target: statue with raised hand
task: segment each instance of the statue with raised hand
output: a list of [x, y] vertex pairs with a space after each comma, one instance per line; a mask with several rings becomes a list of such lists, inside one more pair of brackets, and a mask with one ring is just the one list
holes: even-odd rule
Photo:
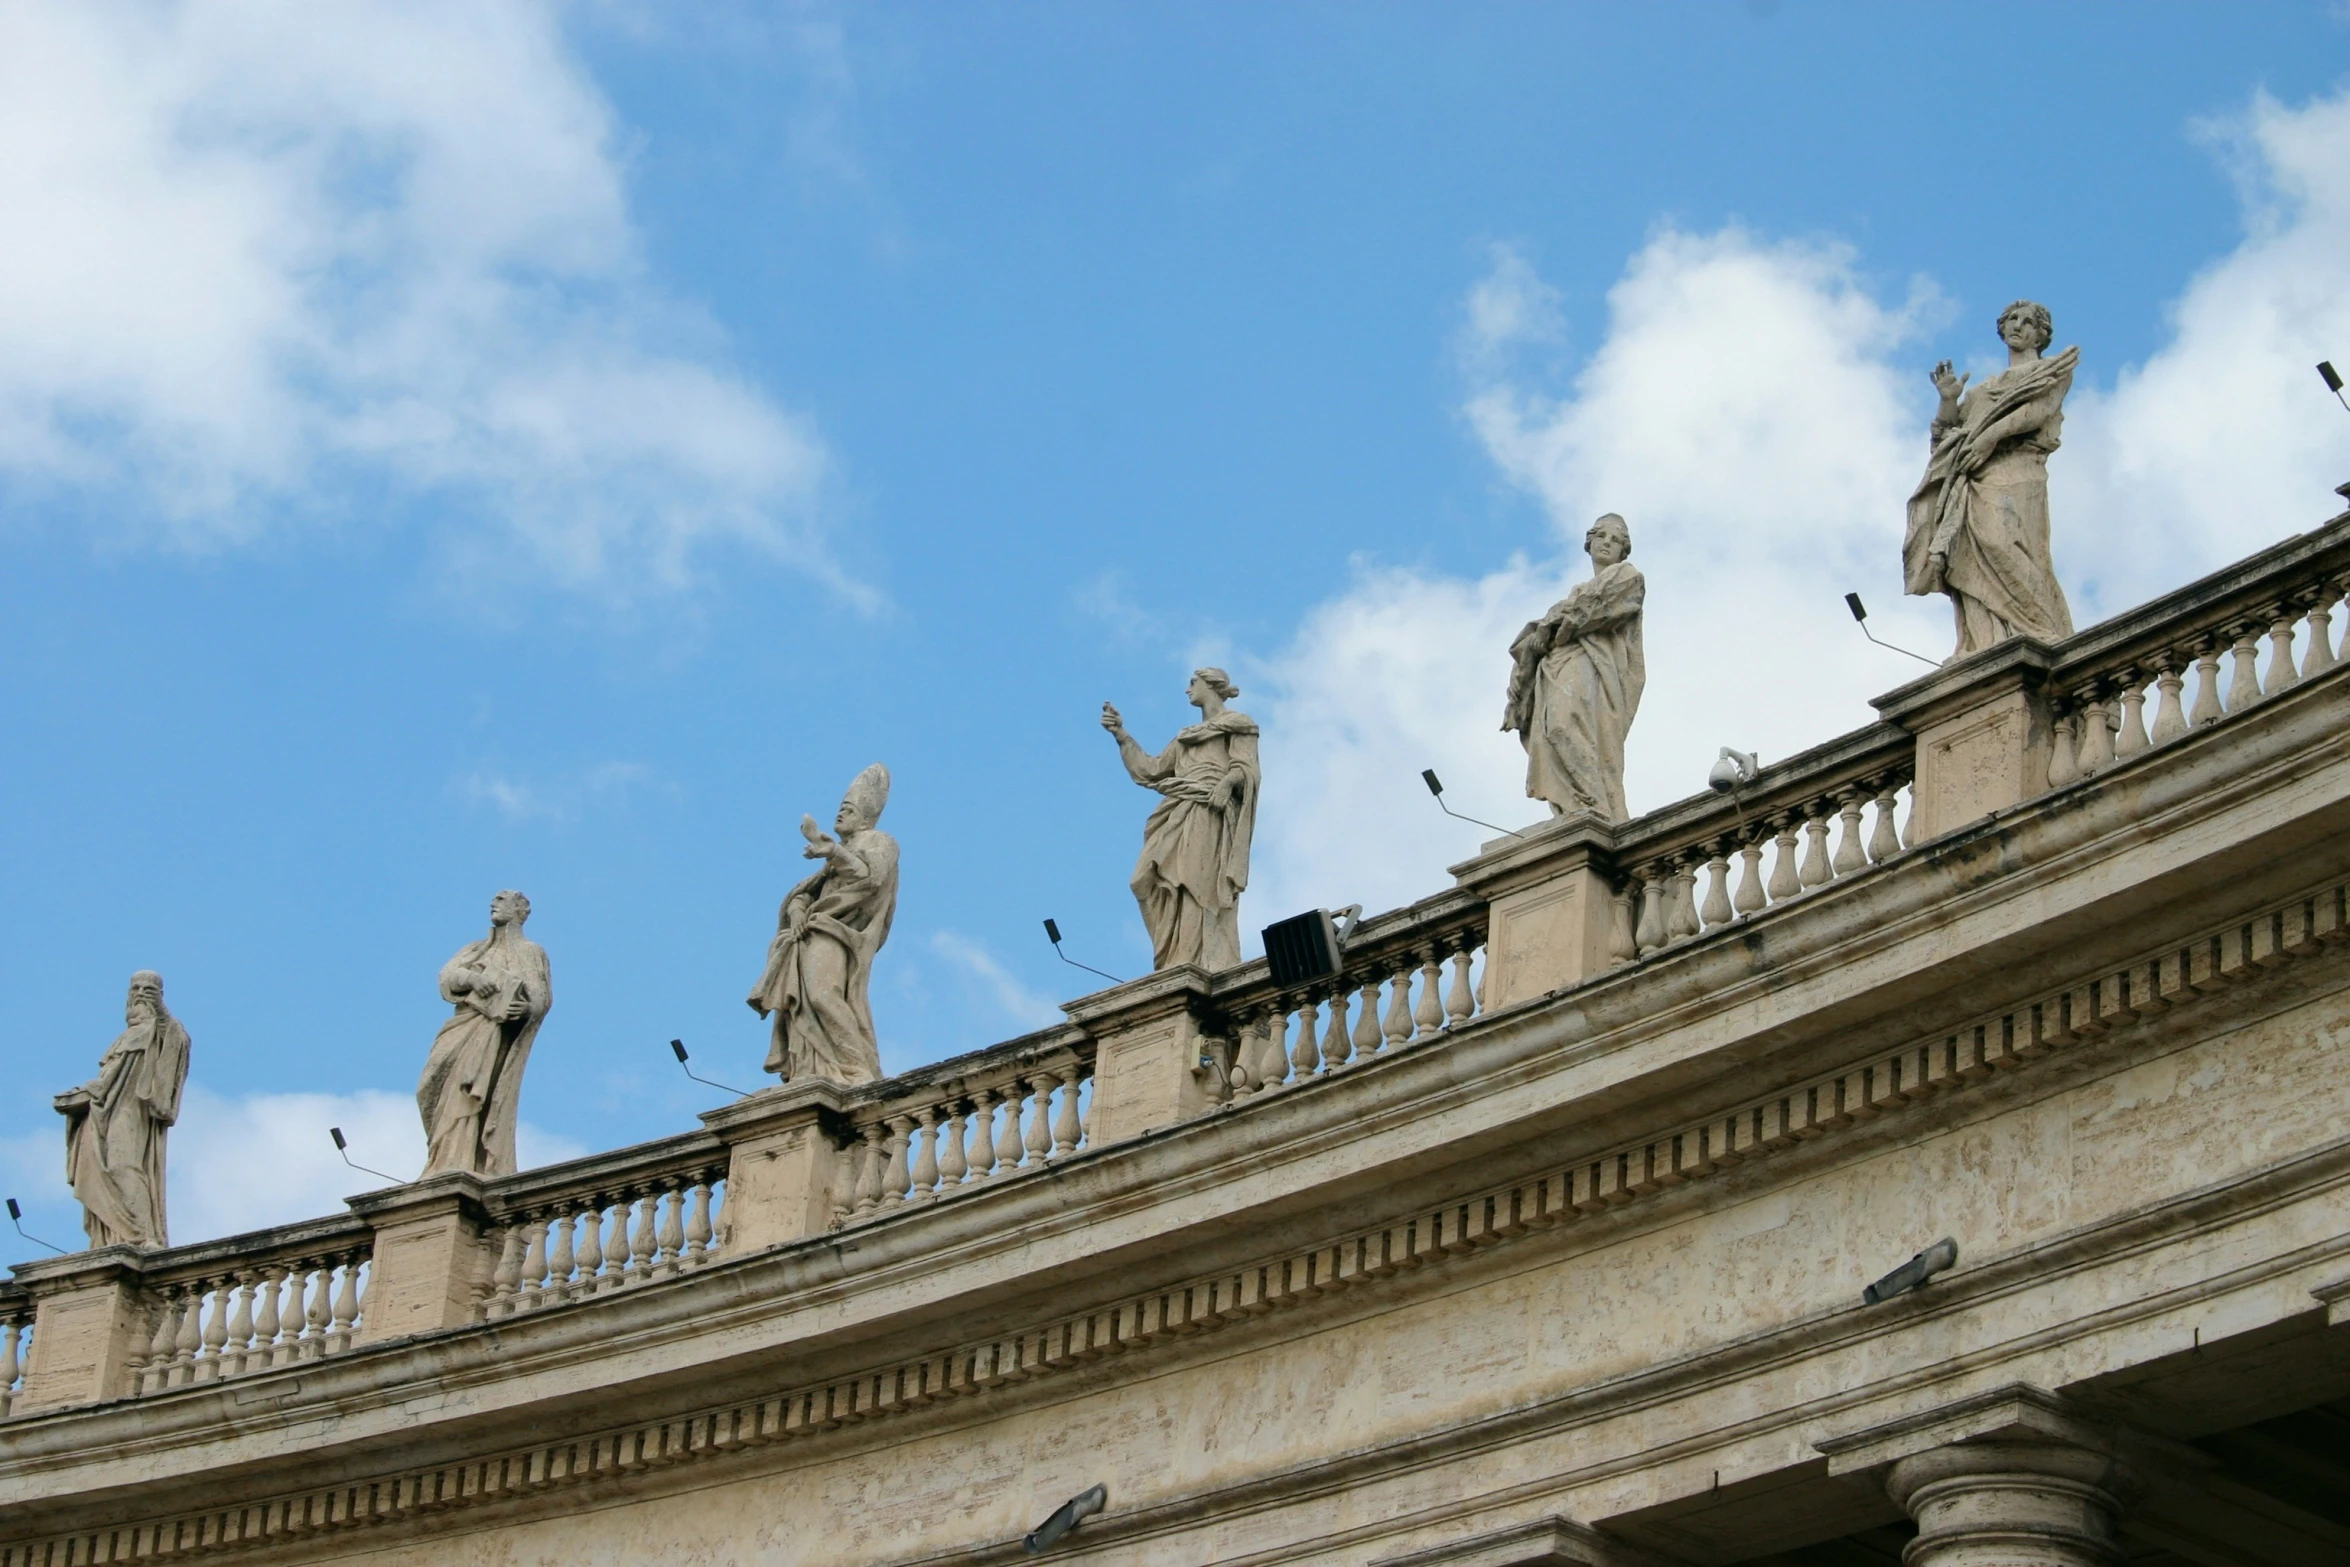
[[84, 1210], [84, 1229], [92, 1248], [118, 1244], [157, 1248], [168, 1246], [166, 1203], [166, 1132], [175, 1121], [189, 1065], [190, 1039], [184, 1027], [165, 1009], [161, 976], [144, 969], [130, 977], [124, 1028], [103, 1053], [95, 1079], [54, 1098], [54, 1107], [66, 1117], [67, 1180]]
[[1157, 756], [1145, 751], [1126, 731], [1118, 708], [1105, 701], [1100, 722], [1116, 741], [1130, 778], [1164, 797], [1146, 822], [1142, 852], [1130, 884], [1153, 945], [1156, 970], [1191, 963], [1211, 973], [1240, 963], [1238, 900], [1246, 886], [1254, 819], [1261, 782], [1256, 722], [1225, 704], [1239, 693], [1222, 668], [1196, 669], [1187, 689], [1188, 700], [1201, 711], [1201, 722], [1182, 729]]
[[835, 815], [834, 834], [823, 833], [812, 816], [802, 816], [803, 857], [823, 861], [821, 868], [793, 888], [783, 901], [763, 973], [747, 999], [754, 1012], [771, 1020], [771, 1046], [764, 1067], [785, 1079], [824, 1078], [850, 1086], [875, 1081], [882, 1075], [870, 1000], [872, 962], [890, 933], [898, 884], [899, 845], [877, 827], [891, 788], [888, 770], [877, 762], [857, 775]]
[[1904, 544], [1905, 591], [1913, 596], [1941, 592], [1952, 600], [1958, 640], [1953, 661], [2020, 634], [2051, 643], [2070, 637], [2074, 625], [2052, 565], [2046, 459], [2059, 447], [2063, 405], [2079, 358], [2077, 345], [2051, 358], [2042, 356], [2053, 339], [2052, 318], [2044, 305], [2018, 300], [2000, 314], [1997, 330], [2008, 351], [2008, 367], [1971, 389], [1946, 360], [1931, 371], [1939, 396], [1928, 470], [1909, 502]]

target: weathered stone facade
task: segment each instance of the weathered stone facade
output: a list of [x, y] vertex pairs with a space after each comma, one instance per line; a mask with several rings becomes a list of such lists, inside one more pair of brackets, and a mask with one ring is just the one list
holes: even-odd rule
[[[0, 1436], [0, 1567], [122, 1561], [901, 1564], [1021, 1560], [1021, 1534], [1097, 1481], [1110, 1501], [1049, 1553], [1074, 1562], [1522, 1567], [1562, 1563], [2311, 1563], [2350, 1560], [2350, 838], [2350, 692], [2329, 625], [2350, 563], [2350, 515], [2055, 646], [2009, 641], [1890, 694], [1880, 723], [1766, 770], [1736, 801], [1703, 796], [1619, 825], [1574, 816], [1455, 868], [1455, 888], [1353, 932], [1341, 989], [1276, 990], [1260, 962], [1210, 976], [1180, 967], [1074, 1002], [1062, 1027], [858, 1089], [795, 1082], [709, 1114], [695, 1133], [517, 1177], [448, 1176], [358, 1199], [343, 1217], [169, 1252], [112, 1249], [18, 1267], [0, 1316], [32, 1327], [28, 1370]], [[1874, 1306], [1862, 1288], [1944, 1235], [1958, 1266]]]

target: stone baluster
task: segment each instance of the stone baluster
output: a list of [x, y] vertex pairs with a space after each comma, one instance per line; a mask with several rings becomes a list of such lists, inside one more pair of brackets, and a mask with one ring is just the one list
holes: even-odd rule
[[1374, 971], [1362, 977], [1357, 997], [1356, 1018], [1352, 1039], [1355, 1059], [1366, 1060], [1379, 1053], [1382, 1043], [1379, 1008], [1381, 977]]
[[186, 1286], [182, 1293], [183, 1308], [180, 1317], [174, 1352], [169, 1370], [168, 1385], [175, 1387], [187, 1385], [195, 1379], [195, 1366], [201, 1346], [201, 1323], [207, 1286], [199, 1281]]
[[1352, 1060], [1353, 1050], [1348, 1010], [1349, 990], [1342, 977], [1334, 982], [1328, 1002], [1325, 1024], [1320, 1042], [1321, 1067], [1325, 1072], [1343, 1069]]
[[141, 1369], [139, 1391], [145, 1393], [160, 1391], [167, 1386], [177, 1350], [181, 1319], [186, 1305], [185, 1291], [175, 1286], [164, 1291], [146, 1358]]
[[2190, 723], [2198, 728], [2218, 722], [2224, 715], [2219, 693], [2219, 663], [2223, 642], [2215, 635], [2200, 639], [2196, 646], [2197, 691], [2189, 717]]
[[633, 1211], [629, 1244], [628, 1283], [643, 1283], [652, 1276], [658, 1257], [657, 1216], [659, 1197], [657, 1190], [638, 1188], [629, 1193], [627, 1199]]
[[576, 1255], [576, 1295], [582, 1297], [591, 1296], [603, 1287], [599, 1277], [603, 1264], [602, 1234], [605, 1200], [601, 1195], [587, 1199]]
[[936, 1107], [924, 1107], [915, 1113], [916, 1126], [911, 1135], [916, 1141], [911, 1145], [917, 1150], [912, 1162], [909, 1200], [919, 1202], [934, 1199], [939, 1178], [937, 1111]]
[[1639, 888], [1639, 915], [1635, 936], [1638, 954], [1644, 956], [1661, 948], [1666, 938], [1666, 928], [1662, 904], [1664, 880], [1661, 866], [1649, 865], [1635, 872]]
[[576, 1267], [576, 1217], [567, 1205], [556, 1208], [553, 1216], [547, 1265], [548, 1273], [546, 1292], [551, 1301], [557, 1302], [571, 1298], [575, 1293], [572, 1280]]
[[228, 1377], [239, 1375], [246, 1369], [250, 1345], [254, 1335], [253, 1300], [256, 1277], [250, 1270], [233, 1274], [232, 1305], [222, 1357], [221, 1376]]
[[1053, 1158], [1076, 1152], [1084, 1138], [1080, 1116], [1080, 1100], [1083, 1075], [1079, 1069], [1073, 1067], [1065, 1075], [1053, 1122]]
[[1695, 898], [1696, 868], [1703, 860], [1694, 850], [1675, 857], [1669, 875], [1665, 903], [1665, 938], [1668, 945], [1682, 942], [1695, 937], [1701, 931]]
[[322, 1259], [312, 1277], [310, 1297], [305, 1310], [305, 1325], [303, 1333], [303, 1359], [310, 1360], [321, 1358], [327, 1351], [327, 1337], [332, 1318], [331, 1297], [334, 1267], [332, 1259]]
[[525, 1216], [527, 1241], [518, 1301], [518, 1310], [528, 1311], [540, 1306], [545, 1287], [548, 1221], [544, 1213], [535, 1211]]
[[1382, 1033], [1386, 1049], [1390, 1051], [1398, 1050], [1413, 1038], [1414, 1024], [1410, 993], [1412, 971], [1407, 958], [1404, 965], [1390, 978], [1388, 1004], [1382, 1026]]
[[1026, 1141], [1029, 1168], [1041, 1167], [1053, 1153], [1053, 1141], [1051, 1129], [1051, 1102], [1054, 1091], [1061, 1081], [1059, 1075], [1049, 1072], [1037, 1072], [1035, 1076], [1035, 1091]]
[[2144, 670], [2132, 668], [2121, 671], [2119, 696], [2122, 712], [2119, 729], [2114, 741], [2113, 752], [2116, 759], [2125, 759], [2149, 748], [2151, 742], [2143, 718], [2146, 677]]
[[1286, 1008], [1295, 1022], [1289, 1057], [1293, 1080], [1301, 1084], [1314, 1075], [1319, 1063], [1314, 1034], [1317, 1013], [1315, 998], [1307, 992], [1288, 1004]]
[[1734, 840], [1722, 839], [1712, 844], [1705, 861], [1708, 874], [1708, 886], [1700, 913], [1703, 930], [1711, 931], [1729, 923], [1734, 915], [1729, 893], [1730, 882], [1729, 855], [1733, 852]]
[[2231, 714], [2242, 712], [2258, 701], [2261, 695], [2257, 672], [2259, 626], [2257, 622], [2244, 621], [2231, 628], [2232, 675], [2226, 699], [2226, 711]]
[[2066, 787], [2081, 776], [2077, 758], [2076, 716], [2067, 711], [2053, 716], [2051, 722], [2051, 743], [2048, 779], [2050, 789]]
[[2078, 765], [2079, 776], [2091, 776], [2109, 767], [2114, 759], [2112, 732], [2108, 726], [2108, 709], [2101, 685], [2093, 684], [2082, 688], [2078, 694], [2081, 731]]
[[1872, 862], [1880, 863], [1897, 855], [1903, 847], [1896, 825], [1897, 795], [1903, 781], [1898, 778], [1888, 778], [1882, 781], [1873, 801], [1875, 813], [1867, 850]]
[[627, 1191], [614, 1192], [610, 1199], [610, 1227], [600, 1247], [604, 1264], [598, 1287], [602, 1290], [616, 1290], [626, 1285], [631, 1253], [629, 1235], [632, 1207]]
[[1856, 874], [1871, 863], [1864, 844], [1863, 811], [1869, 796], [1862, 790], [1848, 787], [1836, 796], [1837, 813], [1841, 828], [1832, 862], [1834, 872], [1838, 877]]
[[1768, 898], [1772, 904], [1784, 903], [1798, 895], [1802, 889], [1797, 868], [1798, 849], [1796, 831], [1798, 818], [1794, 812], [1779, 815], [1773, 824], [1774, 863], [1766, 887]]
[[253, 1318], [253, 1348], [248, 1359], [251, 1370], [267, 1369], [277, 1363], [280, 1325], [280, 1299], [284, 1281], [290, 1271], [285, 1264], [264, 1267], [260, 1273], [260, 1292]]
[[2149, 736], [2150, 745], [2159, 746], [2177, 739], [2187, 732], [2188, 724], [2182, 701], [2183, 680], [2179, 655], [2166, 649], [2156, 657], [2157, 715]]
[[959, 1187], [967, 1177], [966, 1135], [967, 1131], [964, 1101], [956, 1099], [947, 1106], [948, 1116], [942, 1136], [939, 1153], [940, 1190], [942, 1195]]
[[1609, 934], [1609, 960], [1611, 968], [1633, 962], [1637, 955], [1633, 911], [1633, 889], [1627, 884], [1612, 889]]
[[684, 1247], [682, 1216], [685, 1195], [673, 1186], [665, 1192], [660, 1211], [658, 1272], [663, 1276], [674, 1275], [680, 1268]]
[[997, 1159], [995, 1173], [1000, 1176], [1010, 1174], [1020, 1166], [1025, 1154], [1025, 1144], [1022, 1132], [1022, 1118], [1029, 1085], [1015, 1079], [1007, 1087], [996, 1148]]
[[209, 1307], [205, 1315], [201, 1346], [202, 1357], [196, 1365], [197, 1381], [218, 1380], [224, 1372], [223, 1357], [229, 1336], [228, 1323], [231, 1292], [228, 1279], [208, 1281]]
[[1805, 889], [1823, 885], [1833, 879], [1834, 873], [1828, 850], [1828, 801], [1820, 801], [1805, 809], [1803, 816], [1804, 847], [1798, 871], [1800, 885]]
[[1760, 829], [1743, 840], [1738, 850], [1740, 862], [1740, 878], [1731, 902], [1735, 916], [1748, 916], [1767, 907], [1761, 863], [1762, 855]]
[[1417, 1038], [1425, 1042], [1442, 1028], [1444, 1019], [1440, 998], [1441, 966], [1444, 954], [1441, 945], [1431, 945], [1423, 951], [1419, 974], [1418, 998], [1414, 1015]]
[[1465, 933], [1456, 939], [1453, 955], [1453, 975], [1446, 999], [1448, 1026], [1457, 1027], [1470, 1021], [1475, 1014], [1475, 996], [1472, 981], [1472, 969], [1475, 937]]
[[0, 1315], [0, 1420], [5, 1420], [10, 1414], [17, 1384], [21, 1375], [20, 1342], [25, 1324], [21, 1317]]
[[326, 1343], [327, 1354], [338, 1353], [348, 1348], [362, 1313], [359, 1285], [359, 1271], [364, 1258], [354, 1253], [343, 1256]]
[[908, 1142], [913, 1123], [911, 1117], [900, 1115], [886, 1118], [886, 1171], [881, 1198], [884, 1207], [903, 1202], [910, 1181]]
[[969, 1181], [974, 1184], [991, 1179], [997, 1161], [994, 1120], [999, 1096], [994, 1088], [982, 1087], [974, 1091], [971, 1110], [967, 1125], [967, 1144], [965, 1160]]
[[2293, 604], [2280, 602], [2273, 611], [2269, 634], [2271, 653], [2270, 663], [2262, 682], [2263, 696], [2274, 696], [2298, 683], [2301, 677], [2295, 665], [2293, 646], [2296, 618]]
[[698, 1266], [707, 1260], [713, 1246], [714, 1231], [710, 1207], [712, 1176], [707, 1173], [696, 1173], [689, 1189], [685, 1231], [685, 1254], [688, 1266]]
[[2333, 584], [2321, 584], [2308, 596], [2307, 627], [2307, 647], [2303, 658], [2302, 679], [2312, 678], [2335, 663], [2335, 654], [2331, 644], [2330, 607], [2340, 596]]
[[[510, 1223], [502, 1228], [498, 1259], [492, 1270], [489, 1287], [483, 1303], [483, 1317], [488, 1320], [497, 1320], [512, 1315], [516, 1309], [522, 1270], [525, 1241], [521, 1226]], [[624, 1247], [619, 1255], [626, 1256]]]

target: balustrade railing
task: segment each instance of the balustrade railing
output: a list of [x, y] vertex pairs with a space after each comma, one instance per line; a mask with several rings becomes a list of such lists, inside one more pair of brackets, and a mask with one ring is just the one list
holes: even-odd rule
[[835, 1222], [855, 1222], [904, 1205], [934, 1202], [1045, 1166], [1086, 1146], [1093, 1062], [1091, 1041], [1065, 1025], [861, 1089], [848, 1108], [855, 1139], [847, 1154], [847, 1172], [835, 1189]]
[[1619, 828], [1617, 860], [1627, 871], [1617, 894], [1610, 956], [1622, 964], [1762, 913], [1898, 855], [1910, 844], [1901, 797], [1915, 778], [1915, 741], [1906, 731], [1881, 723], [1773, 765], [1730, 794], [1696, 797], [1648, 814]]
[[493, 1321], [618, 1291], [692, 1271], [708, 1263], [725, 1245], [726, 1154], [709, 1135], [698, 1133], [502, 1179], [485, 1190], [497, 1259], [479, 1315]]
[[2061, 645], [2047, 684], [2053, 720], [2048, 783], [2058, 789], [2141, 753], [2174, 742], [2197, 728], [2212, 726], [2335, 666], [2345, 654], [2332, 633], [2332, 613], [2350, 581], [2350, 529], [2328, 528], [2297, 537], [2154, 602], [2101, 623]]
[[1247, 1097], [1319, 1078], [1431, 1040], [1480, 1016], [1487, 917], [1484, 902], [1456, 890], [1359, 923], [1342, 943], [1340, 973], [1301, 985], [1279, 988], [1261, 960], [1219, 976], [1212, 1000], [1229, 1034], [1218, 1063], [1217, 1094], [1226, 1099]]
[[127, 1393], [146, 1395], [186, 1386], [229, 1379], [338, 1354], [350, 1347], [363, 1319], [372, 1254], [372, 1234], [361, 1222], [346, 1219], [301, 1227], [301, 1232], [253, 1245], [249, 1236], [183, 1249], [195, 1255], [182, 1259], [165, 1252], [143, 1267], [141, 1289], [151, 1321], [144, 1353], [133, 1356]]

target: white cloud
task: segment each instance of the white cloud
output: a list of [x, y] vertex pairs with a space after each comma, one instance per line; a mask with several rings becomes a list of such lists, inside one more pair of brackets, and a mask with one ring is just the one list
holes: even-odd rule
[[1021, 983], [982, 942], [956, 932], [942, 930], [931, 935], [930, 947], [964, 979], [968, 991], [985, 999], [1014, 1026], [1027, 1031], [1061, 1021], [1064, 1016], [1055, 1002]]
[[477, 769], [452, 782], [452, 790], [469, 804], [493, 811], [510, 823], [543, 822], [561, 827], [591, 812], [622, 809], [645, 789], [658, 786], [674, 797], [680, 792], [675, 784], [662, 782], [655, 770], [644, 764], [624, 761], [606, 761], [543, 781], [515, 777], [495, 768]]
[[397, 499], [448, 516], [439, 538], [452, 583], [473, 597], [510, 603], [517, 579], [625, 595], [686, 582], [696, 549], [718, 540], [787, 560], [867, 601], [825, 556], [814, 515], [827, 457], [813, 430], [728, 369], [712, 323], [651, 284], [630, 222], [613, 114], [565, 45], [552, 5], [96, 6], [27, 3], [0, 10], [0, 469], [22, 483], [136, 496], [166, 542], [211, 549], [323, 519], [389, 481]]

